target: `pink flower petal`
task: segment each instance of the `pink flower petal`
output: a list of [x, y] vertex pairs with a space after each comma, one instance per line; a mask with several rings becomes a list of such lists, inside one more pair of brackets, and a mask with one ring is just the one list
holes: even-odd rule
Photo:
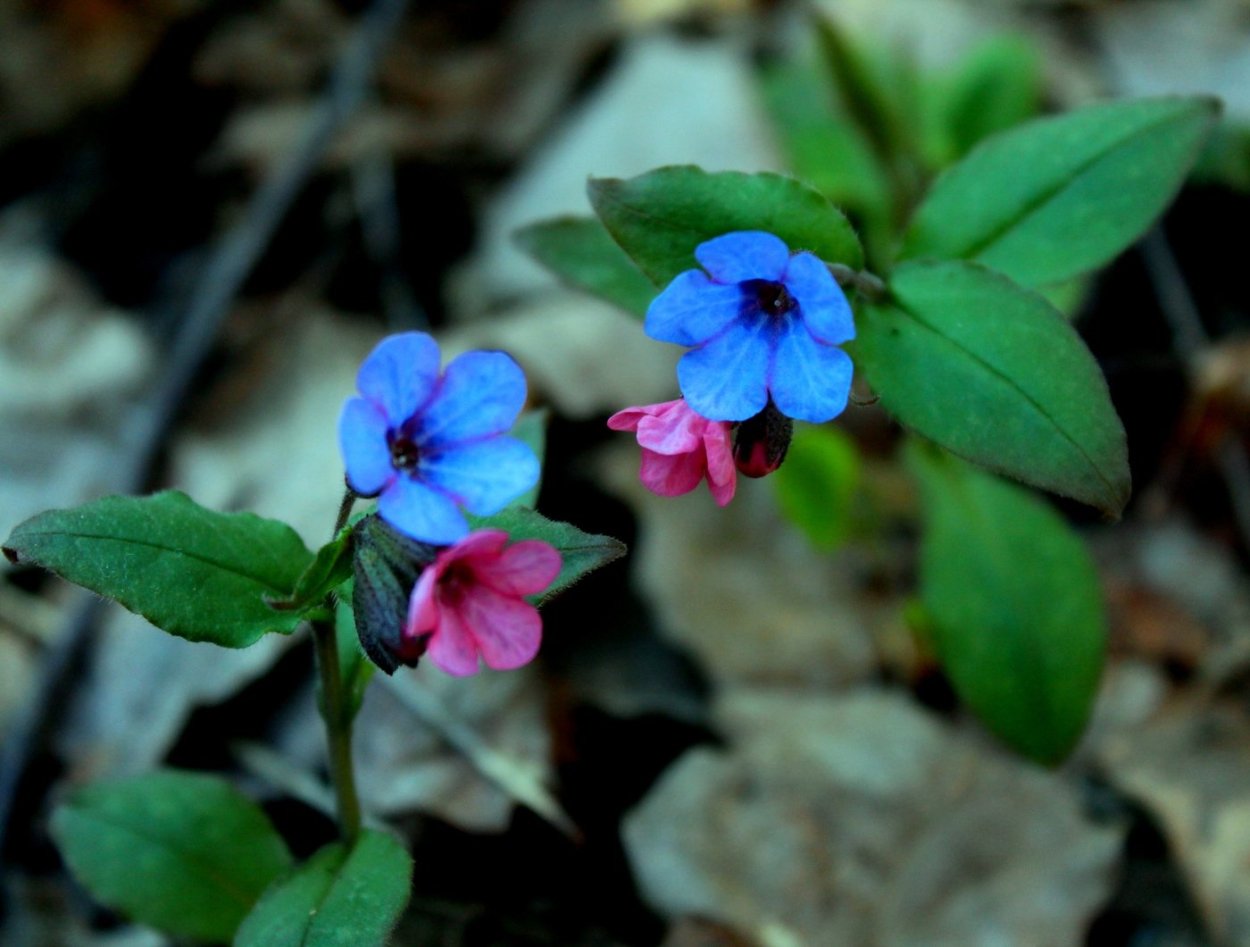
[[497, 670], [513, 669], [528, 663], [536, 656], [541, 642], [542, 622], [536, 608], [517, 598], [500, 594], [484, 586], [474, 588], [466, 598], [460, 613], [471, 632], [482, 657], [488, 666]]
[[422, 571], [410, 596], [408, 613], [403, 634], [404, 639], [411, 639], [436, 630], [439, 620], [439, 610], [436, 600], [437, 583], [442, 571], [437, 560]]
[[733, 458], [729, 424], [719, 423], [710, 423], [704, 434], [704, 446], [706, 454], [708, 486], [715, 501], [719, 506], [726, 506], [735, 495], [737, 470]]
[[443, 671], [454, 676], [467, 676], [477, 673], [479, 667], [476, 640], [461, 609], [443, 609], [436, 629], [431, 637], [426, 654], [431, 661]]
[[661, 496], [679, 496], [694, 490], [700, 483], [706, 470], [706, 463], [701, 451], [669, 456], [657, 453], [643, 448], [639, 479], [649, 490]]
[[709, 422], [688, 408], [684, 401], [670, 402], [660, 413], [641, 419], [637, 428], [637, 440], [640, 446], [662, 454], [672, 455], [698, 450], [703, 427]]
[[561, 555], [552, 545], [540, 540], [525, 540], [516, 543], [503, 550], [494, 562], [481, 564], [477, 573], [479, 580], [499, 593], [516, 596], [536, 594], [545, 590], [558, 575], [562, 564]]

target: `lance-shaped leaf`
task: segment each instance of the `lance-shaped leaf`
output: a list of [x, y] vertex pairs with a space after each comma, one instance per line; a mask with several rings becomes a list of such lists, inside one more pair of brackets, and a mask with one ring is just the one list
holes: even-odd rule
[[50, 831], [74, 874], [98, 901], [140, 922], [176, 936], [217, 942], [228, 941], [268, 885], [291, 865], [290, 853], [259, 807], [221, 779], [207, 775], [168, 770], [127, 779], [98, 783], [75, 790], [53, 813]]
[[561, 554], [562, 564], [560, 572], [547, 590], [534, 598], [540, 604], [552, 598], [572, 585], [589, 573], [623, 556], [627, 551], [625, 545], [612, 537], [587, 533], [568, 523], [551, 520], [530, 509], [519, 507], [511, 507], [494, 516], [474, 519], [474, 528], [491, 528], [508, 531], [510, 542], [533, 539], [544, 541], [551, 545]]
[[1022, 289], [996, 273], [967, 262], [933, 262], [900, 265], [890, 280], [890, 303], [865, 308], [859, 315], [852, 356], [885, 406], [899, 421], [961, 456], [996, 471], [1086, 503], [1118, 517], [1131, 492], [1125, 435], [1097, 364], [1073, 328], [1041, 295]]
[[170, 491], [144, 497], [110, 496], [75, 508], [44, 512], [18, 525], [3, 546], [9, 561], [36, 564], [120, 604], [168, 632], [193, 641], [206, 641], [228, 647], [245, 647], [267, 632], [291, 632], [302, 619], [298, 613], [271, 610], [266, 600], [289, 598], [313, 557], [294, 530], [283, 523], [244, 513], [219, 513], [197, 505], [182, 493]]
[[570, 216], [544, 221], [530, 225], [516, 232], [515, 239], [524, 251], [549, 269], [568, 285], [604, 299], [636, 315], [644, 315], [650, 302], [657, 292], [657, 287], [645, 276], [596, 219]]
[[736, 172], [709, 173], [691, 165], [661, 168], [630, 179], [591, 179], [588, 192], [594, 209], [613, 238], [655, 284], [665, 285], [681, 272], [697, 267], [693, 251], [703, 242], [728, 232], [757, 230], [776, 234], [794, 251], [807, 250], [826, 261], [842, 263], [858, 269], [862, 264], [862, 248], [847, 218], [820, 193], [792, 179], [772, 173], [747, 174]]
[[920, 590], [935, 651], [960, 698], [999, 736], [1019, 752], [1048, 765], [1060, 761], [1076, 743], [1089, 716], [1101, 672], [1107, 630], [1095, 566], [1081, 541], [1055, 512], [1024, 489], [1011, 485], [930, 447], [911, 444], [907, 453], [908, 466], [921, 481], [924, 515], [920, 565]]
[[366, 829], [351, 849], [338, 842], [324, 847], [290, 874], [274, 883], [240, 926], [233, 947], [370, 947], [384, 944], [409, 899], [413, 863], [403, 848], [391, 835]]
[[1108, 103], [1032, 122], [986, 140], [939, 178], [911, 221], [904, 238], [901, 258], [959, 258], [977, 260], [1026, 285], [1035, 286], [1067, 279], [1104, 264], [1135, 241], [1173, 198], [1199, 153], [1218, 111], [1215, 100], [1203, 98], [1161, 98]]

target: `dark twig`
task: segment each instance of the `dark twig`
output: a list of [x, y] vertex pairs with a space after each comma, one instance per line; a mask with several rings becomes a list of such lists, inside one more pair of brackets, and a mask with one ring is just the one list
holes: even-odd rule
[[[384, 45], [392, 38], [408, 3], [404, 0], [378, 0], [362, 17], [338, 61], [319, 107], [286, 159], [273, 169], [257, 189], [243, 219], [217, 243], [196, 283], [165, 362], [166, 368], [153, 394], [133, 411], [123, 431], [123, 461], [114, 472], [114, 487], [128, 493], [146, 488], [156, 456], [236, 296], [292, 204], [318, 166], [333, 137], [369, 92]], [[91, 642], [101, 603], [96, 597], [83, 595], [58, 643], [46, 653], [34, 697], [7, 737], [0, 760], [0, 847], [4, 841], [20, 781], [34, 750], [54, 724], [58, 709], [65, 704], [67, 681]]]
[[[1156, 227], [1142, 241], [1141, 250], [1164, 315], [1172, 329], [1174, 346], [1181, 357], [1191, 387], [1200, 374], [1199, 363], [1211, 345], [1211, 339], [1201, 321], [1198, 309], [1168, 241], [1161, 229]], [[1236, 523], [1244, 544], [1250, 550], [1250, 459], [1237, 439], [1224, 436], [1216, 450], [1215, 459], [1228, 491]]]

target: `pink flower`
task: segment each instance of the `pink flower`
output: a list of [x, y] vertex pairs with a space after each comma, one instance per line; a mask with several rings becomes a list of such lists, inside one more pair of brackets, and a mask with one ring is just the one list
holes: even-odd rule
[[479, 655], [490, 668], [501, 670], [518, 668], [535, 658], [541, 639], [542, 623], [538, 611], [522, 597], [544, 591], [561, 571], [561, 554], [545, 541], [525, 540], [506, 546], [509, 536], [504, 530], [487, 529], [476, 531], [440, 553], [421, 574], [411, 596], [403, 637], [404, 648], [419, 651], [423, 646], [430, 659], [444, 671], [457, 677], [477, 673]]
[[693, 491], [706, 476], [710, 492], [718, 505], [725, 506], [735, 496], [736, 472], [733, 456], [729, 422], [711, 421], [694, 412], [682, 398], [674, 401], [625, 409], [608, 418], [608, 426], [616, 431], [637, 431], [637, 440], [642, 450], [640, 479], [649, 490], [661, 496], [677, 496]]

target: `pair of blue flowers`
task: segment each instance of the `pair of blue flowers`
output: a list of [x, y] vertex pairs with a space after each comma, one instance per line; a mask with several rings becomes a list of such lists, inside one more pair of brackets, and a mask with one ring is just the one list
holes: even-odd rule
[[[463, 510], [481, 516], [493, 514], [536, 483], [540, 466], [529, 446], [507, 435], [526, 399], [525, 375], [510, 357], [501, 352], [470, 352], [457, 357], [440, 375], [438, 346], [428, 334], [406, 333], [385, 339], [364, 362], [356, 379], [360, 395], [345, 404], [338, 428], [350, 486], [362, 496], [378, 496], [378, 511], [391, 525], [419, 541], [445, 546], [465, 538], [469, 529]], [[845, 410], [852, 377], [852, 360], [837, 346], [855, 337], [851, 306], [826, 265], [810, 252], [793, 253], [781, 239], [769, 233], [749, 231], [726, 234], [701, 244], [694, 254], [703, 269], [683, 271], [655, 298], [646, 315], [645, 332], [655, 339], [691, 347], [678, 364], [678, 379], [688, 408], [705, 420], [727, 426], [770, 412], [809, 422], [825, 422]]]

